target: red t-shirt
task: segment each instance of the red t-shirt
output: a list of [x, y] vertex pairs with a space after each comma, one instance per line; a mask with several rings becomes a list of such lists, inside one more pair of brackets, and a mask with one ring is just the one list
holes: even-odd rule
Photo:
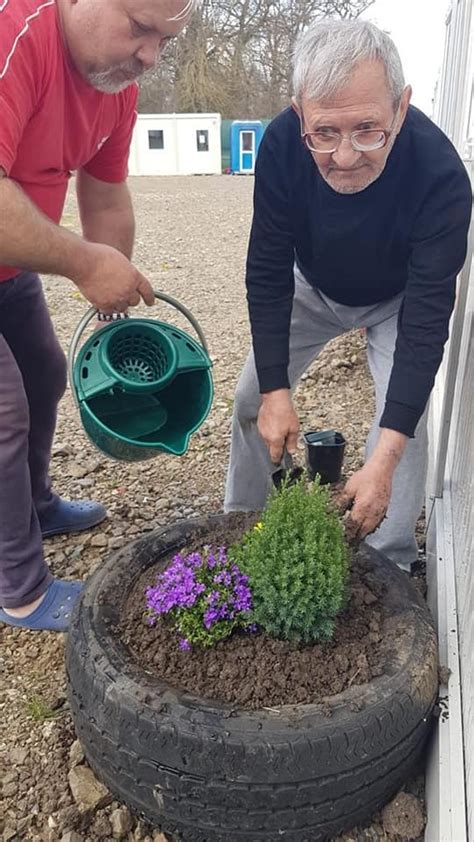
[[[81, 167], [96, 178], [106, 182], [119, 183], [126, 179], [130, 141], [136, 117], [137, 86], [133, 84], [118, 94], [103, 94], [86, 83], [72, 65], [62, 38], [55, 0], [0, 0], [0, 166], [47, 216], [57, 223], [61, 220], [69, 176]], [[0, 265], [0, 282], [17, 274], [20, 270]]]

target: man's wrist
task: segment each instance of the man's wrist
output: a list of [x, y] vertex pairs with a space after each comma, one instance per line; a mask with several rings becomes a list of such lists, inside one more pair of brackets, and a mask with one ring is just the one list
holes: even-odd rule
[[279, 389], [261, 393], [262, 403], [269, 402], [275, 400], [286, 399], [290, 399], [290, 390], [287, 388], [281, 388]]
[[397, 431], [386, 428], [381, 428], [377, 443], [370, 459], [371, 463], [376, 463], [383, 466], [388, 469], [395, 469], [402, 458], [408, 439], [406, 435]]
[[58, 266], [57, 273], [72, 280], [80, 291], [82, 284], [85, 279], [94, 273], [96, 256], [95, 250], [90, 243], [85, 240], [79, 235], [69, 231], [62, 227], [58, 226], [63, 242], [60, 254], [60, 265]]

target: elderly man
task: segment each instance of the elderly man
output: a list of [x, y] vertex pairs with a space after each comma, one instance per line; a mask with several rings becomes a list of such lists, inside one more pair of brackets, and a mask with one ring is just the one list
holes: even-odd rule
[[[137, 77], [154, 66], [164, 45], [181, 31], [198, 0], [12, 0], [0, 1], [0, 566], [0, 619], [11, 625], [35, 629], [66, 630], [70, 611], [82, 585], [53, 578], [43, 558], [42, 537], [90, 528], [105, 518], [105, 508], [96, 502], [65, 502], [52, 491], [48, 471], [57, 405], [66, 385], [65, 361], [49, 317], [37, 272], [67, 276], [106, 319], [144, 300], [149, 305], [155, 300], [149, 283], [130, 262], [134, 236], [134, 219], [130, 197], [125, 182], [130, 141], [136, 115]], [[77, 193], [83, 232], [82, 238], [59, 226], [70, 172], [77, 171]]]
[[405, 86], [399, 54], [390, 38], [369, 22], [328, 20], [314, 25], [297, 42], [294, 57], [294, 101], [268, 128], [260, 148], [256, 171], [253, 220], [247, 262], [247, 285], [253, 347], [237, 388], [225, 506], [226, 511], [261, 509], [271, 486], [272, 464], [295, 451], [299, 426], [290, 391], [329, 340], [353, 328], [366, 328], [368, 361], [375, 387], [376, 414], [367, 444], [365, 465], [349, 479], [344, 490], [361, 538], [370, 534], [367, 541], [408, 571], [416, 558], [415, 525], [421, 510], [425, 485], [427, 442], [425, 410], [442, 357], [455, 296], [456, 276], [464, 262], [472, 194], [465, 168], [448, 139], [425, 115], [410, 105], [411, 88]]

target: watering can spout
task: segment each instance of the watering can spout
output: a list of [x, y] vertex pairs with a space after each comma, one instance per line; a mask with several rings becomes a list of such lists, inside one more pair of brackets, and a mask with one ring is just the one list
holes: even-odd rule
[[176, 300], [160, 292], [155, 292], [156, 297], [171, 304], [188, 318], [199, 337], [200, 343], [176, 326], [165, 322], [142, 318], [133, 318], [111, 323], [87, 339], [77, 354], [78, 343], [84, 329], [97, 312], [92, 308], [81, 320], [73, 337], [68, 358], [69, 379], [82, 424], [90, 440], [103, 454], [122, 461], [140, 461], [164, 453], [181, 456], [187, 451], [191, 435], [201, 426], [210, 411], [213, 395], [211, 363], [202, 331], [190, 312]]
[[189, 446], [190, 438], [190, 434], [187, 434], [180, 437], [181, 438], [176, 438], [173, 444], [173, 448], [169, 447], [170, 446], [166, 447], [167, 452], [173, 455], [182, 456], [187, 452]]

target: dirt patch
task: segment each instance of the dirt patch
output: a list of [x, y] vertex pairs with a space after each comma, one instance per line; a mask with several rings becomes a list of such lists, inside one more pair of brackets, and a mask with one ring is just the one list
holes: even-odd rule
[[422, 835], [425, 824], [425, 816], [420, 801], [414, 795], [407, 793], [399, 793], [395, 799], [382, 810], [382, 820], [384, 828], [387, 832], [395, 835], [403, 839], [412, 840], [419, 838]]
[[[383, 673], [384, 658], [381, 649], [384, 610], [382, 605], [383, 585], [375, 582], [364, 560], [355, 553], [352, 560], [350, 575], [350, 596], [347, 609], [338, 618], [334, 639], [330, 643], [302, 646], [296, 646], [261, 633], [254, 634], [238, 633], [208, 649], [197, 647], [184, 653], [179, 647], [177, 631], [166, 617], [160, 618], [155, 626], [150, 626], [146, 619], [144, 591], [147, 586], [155, 583], [157, 574], [167, 564], [162, 560], [137, 582], [128, 599], [120, 634], [134, 657], [144, 669], [150, 670], [173, 686], [202, 697], [238, 705], [243, 708], [254, 709], [291, 704], [317, 703], [348, 688], [352, 684], [362, 684]], [[231, 529], [219, 526], [183, 549], [185, 553], [200, 550], [204, 545], [227, 546], [239, 538], [247, 524], [255, 522], [257, 515], [236, 518]]]

